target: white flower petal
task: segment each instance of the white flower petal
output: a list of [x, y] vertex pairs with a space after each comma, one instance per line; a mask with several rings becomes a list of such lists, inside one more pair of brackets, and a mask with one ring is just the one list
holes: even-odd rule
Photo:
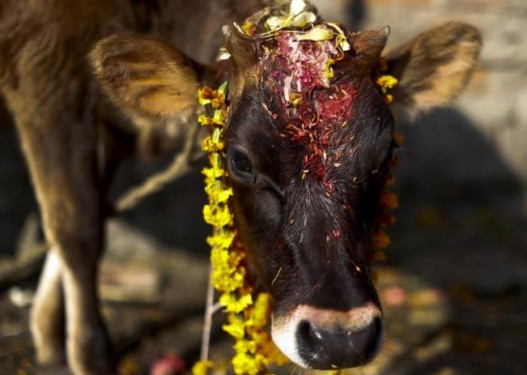
[[305, 4], [304, 0], [292, 0], [291, 3], [290, 9], [290, 13], [289, 17], [292, 18], [297, 15], [304, 11], [306, 7], [306, 2]]
[[330, 30], [322, 26], [318, 26], [313, 28], [307, 32], [299, 35], [297, 37], [298, 40], [318, 41], [322, 41], [331, 40], [334, 36], [335, 34]]

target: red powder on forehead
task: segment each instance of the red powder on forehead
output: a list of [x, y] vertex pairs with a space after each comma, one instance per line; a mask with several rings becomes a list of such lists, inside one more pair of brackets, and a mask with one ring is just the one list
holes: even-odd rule
[[295, 33], [282, 32], [276, 35], [272, 41], [264, 44], [259, 62], [261, 75], [267, 87], [271, 86], [274, 97], [272, 101], [284, 125], [281, 131], [283, 137], [303, 149], [303, 176], [315, 176], [322, 181], [328, 193], [333, 192], [333, 185], [328, 172], [341, 167], [342, 146], [350, 140], [342, 136], [342, 129], [346, 127], [352, 115], [352, 105], [357, 93], [351, 82], [332, 83], [332, 64], [337, 60], [342, 58], [342, 51], [335, 47], [333, 40], [319, 41], [298, 40]]
[[329, 89], [315, 90], [309, 95], [303, 95], [304, 102], [289, 110], [289, 116], [287, 125], [283, 132], [284, 136], [303, 146], [305, 153], [303, 157], [303, 175], [311, 174], [320, 178], [329, 192], [334, 189], [328, 173], [331, 170], [338, 169], [341, 165], [340, 159], [343, 151], [349, 150], [349, 147], [342, 147], [345, 143], [350, 144], [350, 139], [343, 136], [342, 129], [346, 127], [352, 115], [352, 103], [357, 91], [348, 83], [341, 83]]

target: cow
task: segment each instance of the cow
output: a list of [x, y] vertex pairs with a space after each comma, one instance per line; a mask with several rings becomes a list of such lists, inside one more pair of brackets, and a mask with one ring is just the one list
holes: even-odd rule
[[[198, 87], [229, 81], [229, 112], [225, 127], [225, 163], [234, 193], [232, 204], [241, 240], [253, 265], [273, 298], [272, 339], [291, 361], [304, 368], [331, 369], [358, 366], [369, 362], [379, 350], [382, 334], [382, 310], [371, 276], [371, 236], [394, 149], [392, 112], [375, 81], [381, 71], [398, 79], [398, 85], [392, 89], [393, 106], [411, 115], [448, 103], [462, 91], [474, 69], [482, 42], [476, 28], [455, 21], [425, 32], [392, 51], [382, 54], [390, 28], [352, 33], [335, 23], [324, 23], [312, 7], [300, 1], [268, 7], [264, 1], [214, 0], [103, 0], [53, 1], [5, 0], [0, 5], [0, 93], [14, 119], [40, 207], [49, 250], [32, 308], [31, 327], [38, 363], [46, 365], [67, 361], [74, 374], [106, 374], [112, 372], [111, 348], [99, 310], [96, 280], [104, 235], [104, 221], [108, 214], [107, 191], [115, 165], [107, 156], [115, 151], [99, 129], [124, 129], [137, 133], [140, 152], [151, 155], [167, 138], [184, 139], [193, 135], [202, 109], [197, 100]], [[221, 61], [214, 60], [222, 44], [227, 48]], [[298, 25], [298, 15], [307, 16], [309, 23]], [[277, 12], [285, 12], [283, 18], [272, 16]], [[324, 51], [315, 49], [320, 40]], [[312, 28], [323, 35], [309, 33]]]

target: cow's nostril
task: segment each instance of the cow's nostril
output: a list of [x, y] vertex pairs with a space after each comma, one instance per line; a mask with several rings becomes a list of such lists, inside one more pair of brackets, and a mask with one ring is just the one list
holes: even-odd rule
[[323, 370], [354, 367], [367, 363], [376, 355], [379, 349], [382, 333], [382, 324], [380, 318], [375, 318], [369, 325], [360, 330], [354, 331], [348, 331], [342, 328], [327, 329], [314, 326], [309, 321], [304, 321], [299, 324], [297, 332], [297, 338], [300, 350], [300, 354], [304, 360], [311, 368]]

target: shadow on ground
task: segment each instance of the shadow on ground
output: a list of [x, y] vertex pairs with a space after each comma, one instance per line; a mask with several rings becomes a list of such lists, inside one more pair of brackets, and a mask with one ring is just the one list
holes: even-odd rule
[[[401, 124], [400, 129], [407, 139], [400, 151], [401, 164], [396, 173], [398, 180], [397, 189], [402, 206], [397, 214], [399, 220], [392, 230], [393, 245], [388, 252], [387, 268], [400, 272], [408, 283], [402, 295], [395, 293], [398, 286], [389, 281], [391, 285], [385, 290], [388, 332], [392, 326], [402, 336], [394, 337], [387, 336], [387, 349], [390, 365], [378, 372], [384, 374], [430, 374], [434, 373], [463, 374], [526, 374], [527, 362], [521, 350], [527, 343], [527, 244], [524, 188], [521, 182], [501, 158], [499, 152], [462, 113], [454, 109], [444, 109], [423, 117], [416, 126]], [[423, 335], [391, 357], [390, 348], [403, 346], [400, 341], [411, 339], [421, 329]], [[389, 320], [390, 311], [410, 324], [401, 329], [401, 321]], [[409, 314], [404, 314], [405, 308], [409, 308]]]

